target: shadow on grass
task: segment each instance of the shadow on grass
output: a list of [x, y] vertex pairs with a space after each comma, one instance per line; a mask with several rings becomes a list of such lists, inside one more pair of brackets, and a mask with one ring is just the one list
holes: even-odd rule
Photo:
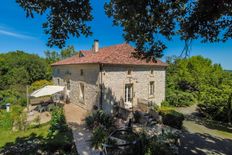
[[208, 134], [192, 133], [190, 133], [186, 131], [184, 131], [182, 135], [180, 140], [181, 144], [180, 151], [180, 155], [199, 155], [218, 154], [232, 154], [232, 140], [228, 139], [223, 139], [214, 137]]
[[191, 115], [185, 115], [186, 120], [195, 122], [197, 124], [202, 125], [210, 129], [215, 129], [221, 131], [232, 133], [232, 126], [228, 124], [221, 122], [208, 119], [204, 117], [198, 115], [198, 113], [194, 113], [194, 116], [193, 114]]
[[37, 150], [39, 150], [43, 144], [44, 142], [44, 138], [42, 136], [38, 136], [34, 133], [31, 134], [31, 135], [24, 137], [22, 137], [16, 138], [15, 142], [10, 142], [5, 145], [0, 151], [0, 154], [4, 154], [8, 155], [13, 154], [36, 154]]
[[0, 149], [0, 154], [9, 155], [17, 154], [22, 155], [46, 154], [77, 154], [74, 142], [73, 141], [72, 133], [70, 129], [64, 132], [59, 132], [52, 137], [49, 137], [45, 138], [41, 136], [39, 136], [34, 133], [30, 134], [29, 136], [16, 138], [15, 142], [12, 142], [8, 143]]

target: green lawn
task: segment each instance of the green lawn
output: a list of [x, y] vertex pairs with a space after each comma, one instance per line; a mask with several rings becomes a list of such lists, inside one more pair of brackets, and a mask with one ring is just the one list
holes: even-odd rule
[[41, 136], [45, 138], [47, 136], [49, 127], [50, 127], [50, 124], [46, 123], [48, 124], [41, 125], [40, 127], [36, 128], [32, 128], [25, 131], [19, 131], [15, 132], [10, 130], [0, 129], [0, 148], [4, 146], [6, 144], [10, 142], [15, 142], [17, 138], [27, 137], [31, 135], [31, 134], [35, 134], [37, 136]]
[[218, 129], [215, 128], [213, 129], [208, 128], [203, 125], [200, 125], [192, 121], [184, 121], [183, 125], [185, 129], [187, 129], [189, 132], [194, 133], [208, 134], [214, 136], [221, 138], [228, 139], [232, 139], [232, 133]]

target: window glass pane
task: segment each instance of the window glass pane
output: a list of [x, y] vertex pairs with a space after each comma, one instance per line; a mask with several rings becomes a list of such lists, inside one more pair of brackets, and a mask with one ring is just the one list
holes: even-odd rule
[[126, 84], [125, 87], [125, 102], [131, 102], [133, 98], [133, 85], [131, 84]]
[[128, 75], [131, 75], [131, 69], [128, 69]]
[[81, 76], [85, 73], [83, 73], [83, 69], [80, 70], [80, 74]]
[[70, 85], [70, 80], [67, 80], [66, 86], [67, 84], [67, 88], [69, 91], [71, 86]]
[[152, 82], [154, 81], [150, 82], [150, 87], [149, 85], [150, 89], [149, 87], [149, 93], [150, 95], [154, 95], [154, 82]]
[[154, 72], [153, 68], [152, 70], [151, 68], [151, 74], [155, 73]]
[[83, 101], [84, 101], [84, 84], [80, 83], [80, 90], [78, 91], [80, 91], [79, 95], [79, 99]]

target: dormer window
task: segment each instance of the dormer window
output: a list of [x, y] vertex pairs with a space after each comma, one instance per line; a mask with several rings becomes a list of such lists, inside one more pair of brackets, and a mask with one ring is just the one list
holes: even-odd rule
[[84, 57], [84, 55], [81, 51], [79, 54], [80, 59], [82, 57]]
[[83, 76], [84, 72], [83, 73], [83, 69], [80, 70], [80, 75]]

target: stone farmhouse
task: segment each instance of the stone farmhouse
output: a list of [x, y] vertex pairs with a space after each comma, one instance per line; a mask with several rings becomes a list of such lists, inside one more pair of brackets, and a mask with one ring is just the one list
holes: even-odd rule
[[99, 42], [95, 39], [92, 50], [87, 51], [83, 50], [74, 56], [52, 64], [53, 72], [53, 80], [55, 85], [59, 85], [66, 86], [70, 101], [71, 104], [75, 104], [83, 108], [88, 111], [91, 111], [94, 107], [103, 108], [106, 112], [110, 113], [115, 105], [119, 105], [125, 109], [129, 109], [141, 102], [146, 102], [150, 104], [155, 104], [159, 105], [165, 98], [165, 92], [166, 70], [167, 64], [159, 60], [156, 62], [147, 62], [143, 59], [138, 59], [133, 56], [135, 49], [128, 44], [122, 44], [101, 48], [99, 48]]

